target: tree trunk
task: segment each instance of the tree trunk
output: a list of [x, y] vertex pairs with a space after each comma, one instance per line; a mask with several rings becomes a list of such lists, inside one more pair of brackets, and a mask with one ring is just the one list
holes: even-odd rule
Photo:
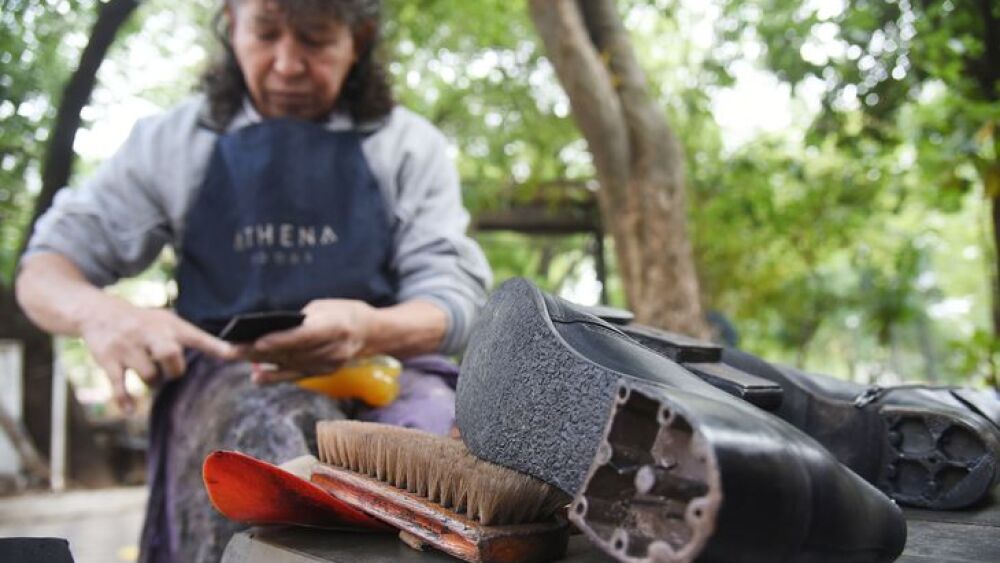
[[[982, 26], [984, 51], [977, 58], [967, 62], [985, 98], [995, 104], [1000, 98], [998, 87], [1000, 80], [1000, 18], [997, 17], [991, 0], [980, 0], [978, 6], [983, 22]], [[994, 266], [992, 283], [993, 313], [992, 317], [994, 337], [1000, 339], [1000, 140], [994, 132], [994, 162], [986, 165], [983, 174], [987, 197], [991, 208], [993, 235], [993, 254]], [[1000, 392], [1000, 379], [994, 366], [989, 375], [993, 388]]]
[[[36, 199], [31, 220], [22, 236], [21, 253], [25, 248], [38, 218], [49, 208], [57, 191], [68, 183], [74, 160], [73, 142], [81, 123], [81, 111], [89, 101], [97, 80], [97, 72], [119, 30], [138, 6], [138, 0], [110, 0], [101, 5], [87, 45], [81, 55], [80, 62], [64, 89], [48, 146], [42, 174], [42, 188]], [[24, 397], [25, 425], [38, 450], [48, 452], [50, 438], [53, 353], [51, 337], [35, 327], [18, 307], [11, 288], [0, 285], [0, 337], [23, 341], [25, 350]], [[111, 474], [107, 458], [95, 442], [88, 428], [82, 407], [70, 392], [69, 473], [72, 480], [87, 485], [108, 484]]]
[[639, 321], [702, 338], [709, 335], [700, 300], [700, 292], [687, 231], [684, 170], [682, 149], [657, 102], [649, 95], [646, 79], [612, 0], [531, 0], [531, 13], [550, 60], [570, 100], [575, 120], [589, 146], [601, 186], [598, 197], [603, 223], [613, 237], [619, 269], [630, 305]]
[[[1000, 340], [1000, 197], [992, 196], [988, 199], [992, 209], [992, 222], [994, 243], [993, 248], [993, 275], [991, 279], [993, 307], [993, 335], [994, 339]], [[986, 383], [1000, 394], [1000, 375], [994, 358], [995, 354], [991, 348], [986, 351], [989, 356], [989, 370]]]
[[988, 200], [988, 204], [991, 210], [991, 217], [993, 245], [993, 269], [991, 282], [993, 298], [992, 317], [992, 324], [994, 335], [1000, 338], [1000, 195], [987, 194]]

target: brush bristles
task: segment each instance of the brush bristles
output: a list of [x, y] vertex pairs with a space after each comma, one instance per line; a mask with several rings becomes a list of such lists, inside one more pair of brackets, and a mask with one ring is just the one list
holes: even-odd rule
[[538, 522], [549, 518], [567, 502], [567, 497], [558, 489], [527, 475], [479, 459], [469, 453], [462, 441], [434, 435], [416, 430], [379, 424], [354, 421], [322, 421], [316, 426], [320, 461], [366, 475], [430, 500], [455, 512], [462, 513], [486, 525], [499, 525]]

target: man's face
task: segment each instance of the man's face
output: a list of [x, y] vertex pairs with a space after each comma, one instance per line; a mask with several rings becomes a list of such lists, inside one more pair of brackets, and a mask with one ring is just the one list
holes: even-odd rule
[[350, 29], [344, 24], [331, 20], [290, 23], [275, 0], [237, 0], [226, 12], [230, 22], [231, 40], [236, 56], [255, 106], [264, 117], [293, 117], [312, 120], [324, 117], [332, 110], [347, 75], [357, 57], [354, 41]]

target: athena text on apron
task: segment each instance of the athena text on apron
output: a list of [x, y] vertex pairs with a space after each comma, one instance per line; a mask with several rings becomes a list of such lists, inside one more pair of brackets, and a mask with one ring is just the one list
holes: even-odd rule
[[297, 225], [289, 223], [263, 223], [241, 227], [234, 233], [233, 249], [237, 252], [243, 252], [253, 250], [273, 250], [277, 249], [302, 250], [329, 246], [335, 244], [338, 240], [338, 236], [332, 227], [328, 225]]

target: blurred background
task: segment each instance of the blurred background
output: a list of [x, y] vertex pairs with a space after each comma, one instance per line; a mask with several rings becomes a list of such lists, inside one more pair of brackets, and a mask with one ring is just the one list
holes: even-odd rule
[[[687, 223], [702, 307], [718, 337], [771, 360], [868, 384], [914, 381], [996, 387], [1000, 324], [996, 247], [1000, 209], [1000, 7], [997, 3], [907, 0], [620, 0], [618, 14], [647, 79], [646, 91], [682, 147]], [[125, 417], [110, 402], [110, 387], [78, 340], [48, 338], [33, 331], [12, 302], [11, 283], [30, 225], [59, 187], [77, 184], [122, 143], [136, 119], [157, 113], [191, 94], [216, 43], [211, 27], [218, 0], [0, 0], [0, 386], [6, 435], [0, 435], [0, 489], [11, 494], [33, 488], [137, 485], [143, 483], [144, 414]], [[657, 321], [634, 297], [672, 290], [654, 287], [631, 293], [618, 250], [629, 242], [615, 229], [612, 203], [600, 201], [601, 174], [525, 1], [386, 0], [385, 48], [398, 100], [444, 129], [459, 167], [475, 236], [486, 252], [498, 280], [523, 275], [574, 301], [632, 308], [648, 323]], [[169, 278], [176, 261], [167, 251], [152, 269], [112, 290], [148, 306], [168, 306], [176, 291]], [[0, 503], [0, 535], [9, 535], [20, 509]], [[135, 558], [127, 536], [112, 551], [121, 560]], [[660, 248], [648, 243], [643, 251], [654, 261]], [[142, 506], [140, 491], [121, 506]], [[63, 462], [53, 471], [53, 451]]]

